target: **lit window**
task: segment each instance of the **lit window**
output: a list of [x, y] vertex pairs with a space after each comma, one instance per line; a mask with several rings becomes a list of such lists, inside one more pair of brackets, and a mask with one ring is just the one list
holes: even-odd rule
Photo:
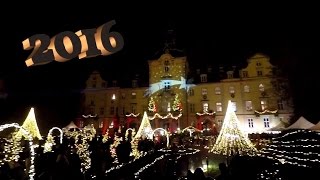
[[136, 94], [137, 93], [133, 92], [132, 93], [131, 99], [136, 99]]
[[250, 87], [247, 85], [245, 85], [244, 88], [244, 92], [250, 92]]
[[167, 112], [170, 112], [171, 110], [171, 106], [169, 101], [167, 107]]
[[200, 77], [201, 82], [204, 82], [202, 83], [207, 82], [207, 74], [201, 74]]
[[111, 99], [113, 100], [117, 99], [116, 98], [115, 94], [113, 94]]
[[207, 88], [202, 88], [202, 95], [207, 95]]
[[215, 89], [215, 93], [216, 95], [220, 95], [221, 93], [221, 88], [220, 87], [216, 87]]
[[262, 84], [259, 85], [259, 90], [262, 92], [266, 91], [265, 90], [264, 85]]
[[217, 102], [216, 104], [216, 108], [217, 112], [222, 112], [222, 103], [221, 102]]
[[230, 88], [229, 86], [229, 92], [230, 94], [234, 94], [235, 93], [235, 89], [232, 85]]
[[170, 81], [165, 81], [164, 84], [164, 89], [167, 90], [165, 91], [170, 90], [171, 86], [171, 85]]
[[270, 127], [270, 123], [269, 118], [265, 118], [263, 119], [264, 123], [264, 127], [266, 128], [269, 128]]
[[249, 128], [253, 128], [253, 119], [252, 118], [248, 118], [248, 124]]
[[208, 112], [209, 106], [208, 108], [208, 103], [203, 103], [203, 112]]
[[262, 110], [266, 110], [267, 108], [267, 101], [265, 100], [261, 100], [261, 108]]
[[252, 105], [252, 101], [245, 101], [246, 110], [249, 111], [251, 111], [253, 109]]

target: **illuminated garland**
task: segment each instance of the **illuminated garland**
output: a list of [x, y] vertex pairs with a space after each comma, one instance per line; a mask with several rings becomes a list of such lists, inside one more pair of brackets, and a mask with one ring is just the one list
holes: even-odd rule
[[60, 133], [60, 144], [64, 143], [63, 142], [63, 133], [62, 129], [61, 129], [58, 127], [54, 127], [50, 129], [48, 135], [51, 135], [53, 130], [58, 130]]
[[131, 113], [128, 115], [124, 115], [127, 117], [137, 117], [141, 114], [139, 113], [135, 114]]
[[202, 113], [195, 113], [199, 116], [207, 115], [211, 116], [215, 115], [215, 112], [210, 113], [206, 112]]
[[114, 159], [114, 163], [118, 163], [117, 155], [116, 153], [116, 149], [123, 139], [116, 134], [115, 135], [113, 144], [110, 145], [110, 149], [111, 157], [115, 158]]
[[182, 111], [183, 109], [182, 108], [182, 104], [180, 98], [179, 100], [179, 96], [177, 93], [175, 96], [175, 99], [173, 103], [172, 108], [174, 111]]
[[12, 127], [19, 128], [19, 130], [18, 132], [22, 133], [23, 136], [27, 138], [29, 142], [30, 154], [30, 168], [28, 174], [29, 174], [29, 178], [30, 180], [34, 180], [35, 172], [35, 168], [34, 164], [35, 154], [34, 148], [32, 135], [27, 130], [20, 126], [16, 123], [11, 123], [13, 124], [5, 124], [0, 126], [0, 132], [4, 130], [5, 129]]
[[134, 138], [131, 142], [131, 146], [132, 152], [131, 150], [130, 156], [133, 156], [135, 160], [136, 159], [137, 159], [141, 157], [141, 154], [139, 150], [138, 151], [138, 147], [139, 139], [138, 138]]
[[97, 114], [93, 115], [89, 114], [90, 115], [82, 115], [82, 117], [87, 118], [93, 118], [97, 117]]
[[214, 145], [211, 150], [208, 151], [216, 154], [220, 154], [224, 155], [229, 156], [237, 154], [242, 155], [246, 154], [248, 155], [252, 155], [257, 152], [257, 150], [253, 144], [251, 142], [247, 136], [241, 129], [240, 123], [232, 107], [231, 101], [229, 101], [226, 113], [221, 130], [217, 139]]
[[[87, 125], [89, 126], [85, 126], [83, 129], [79, 129], [79, 131], [70, 131], [66, 129], [63, 129], [65, 133], [65, 135], [69, 137], [69, 138], [73, 138], [75, 141], [75, 146], [77, 149], [77, 154], [78, 154], [81, 161], [81, 172], [84, 173], [91, 168], [91, 160], [90, 156], [91, 152], [89, 152], [89, 141], [92, 141], [96, 133], [96, 131], [93, 126], [94, 125]], [[80, 139], [80, 143], [78, 143], [79, 141]], [[81, 138], [81, 139], [79, 138], [80, 136]]]
[[103, 136], [102, 142], [105, 143], [109, 140], [109, 130], [108, 128], [106, 132]]
[[275, 138], [271, 144], [266, 145], [266, 147], [261, 150], [260, 156], [269, 158], [270, 159], [277, 160], [283, 164], [289, 164], [302, 167], [320, 167], [320, 156], [319, 152], [320, 144], [320, 133], [316, 133], [308, 130], [299, 130], [290, 132], [280, 137]]
[[255, 110], [255, 113], [260, 114], [260, 115], [268, 113], [275, 114], [279, 111], [277, 110], [272, 110], [274, 111], [269, 110], [265, 110], [260, 112], [260, 111]]
[[0, 168], [3, 164], [4, 166], [4, 161], [6, 162], [10, 162], [15, 161], [16, 163], [19, 159], [20, 158], [19, 153], [23, 151], [23, 147], [21, 147], [21, 139], [15, 138], [14, 137], [16, 133], [12, 133], [12, 137], [14, 138], [6, 139], [5, 139], [6, 141], [4, 145], [4, 151], [2, 152], [4, 155], [5, 156], [4, 159], [0, 159]]
[[156, 112], [157, 110], [155, 102], [153, 98], [154, 97], [151, 97], [148, 105], [148, 110], [151, 112]]
[[56, 143], [55, 143], [52, 135], [50, 134], [48, 134], [46, 142], [44, 145], [44, 152], [43, 150], [44, 153], [51, 152], [52, 152], [52, 146], [56, 145]]
[[168, 149], [170, 143], [169, 140], [169, 134], [165, 129], [161, 128], [156, 128], [152, 133], [153, 136], [156, 131], [161, 131], [165, 132], [166, 138], [166, 142], [167, 140], [166, 144]]
[[174, 116], [170, 113], [169, 112], [166, 116], [162, 116], [158, 113], [154, 114], [154, 116], [153, 117], [149, 117], [149, 120], [153, 120], [157, 118], [165, 119], [169, 118], [177, 120], [178, 119], [182, 116], [182, 115], [181, 111], [178, 116]]
[[130, 137], [131, 141], [135, 135], [135, 129], [129, 128], [126, 130], [125, 136], [125, 140], [128, 141], [129, 130], [131, 130], [131, 139]]

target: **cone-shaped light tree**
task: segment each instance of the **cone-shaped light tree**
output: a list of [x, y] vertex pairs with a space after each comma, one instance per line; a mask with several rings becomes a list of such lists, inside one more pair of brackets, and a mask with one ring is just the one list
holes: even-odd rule
[[[33, 138], [36, 138], [40, 140], [42, 139], [42, 137], [39, 131], [35, 116], [34, 109], [35, 108], [31, 108], [28, 115], [25, 120], [22, 126], [22, 127], [28, 131], [29, 131]], [[20, 129], [15, 136], [15, 138], [22, 138], [20, 137], [24, 136]]]
[[246, 133], [241, 130], [240, 122], [239, 121], [234, 111], [233, 105], [232, 104], [229, 100], [227, 109], [221, 130], [215, 143], [213, 147], [208, 151], [216, 154], [220, 154], [228, 156], [237, 155], [235, 154], [244, 155], [254, 155], [257, 150], [253, 144], [251, 142], [248, 137]]
[[134, 138], [135, 139], [143, 137], [149, 138], [152, 136], [150, 135], [152, 132], [152, 128], [147, 114], [145, 110], [142, 120], [142, 121], [139, 128], [137, 133], [136, 134]]

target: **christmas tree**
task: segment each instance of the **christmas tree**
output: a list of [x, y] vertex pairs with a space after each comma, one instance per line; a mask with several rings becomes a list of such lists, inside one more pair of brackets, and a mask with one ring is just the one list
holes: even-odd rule
[[182, 111], [182, 105], [178, 94], [176, 94], [175, 97], [175, 99], [173, 103], [172, 109], [175, 111]]
[[151, 136], [152, 130], [150, 122], [146, 112], [144, 112], [144, 117], [143, 115], [142, 121], [138, 130], [138, 131], [135, 136], [134, 139], [138, 139], [142, 137], [150, 138], [149, 137]]
[[244, 154], [251, 155], [258, 151], [257, 150], [251, 142], [247, 136], [241, 129], [239, 121], [234, 111], [231, 101], [229, 101], [223, 124], [221, 130], [215, 143], [213, 147], [209, 152], [230, 156], [238, 154], [241, 155], [246, 155]]
[[[31, 135], [34, 138], [38, 138], [40, 140], [42, 139], [41, 135], [39, 131], [35, 116], [34, 109], [35, 108], [31, 108], [28, 115], [23, 124], [22, 127], [28, 131]], [[20, 138], [24, 135], [20, 129], [15, 136], [15, 138]]]
[[154, 99], [152, 98], [154, 97], [151, 97], [148, 105], [148, 110], [152, 112], [156, 112], [157, 111]]

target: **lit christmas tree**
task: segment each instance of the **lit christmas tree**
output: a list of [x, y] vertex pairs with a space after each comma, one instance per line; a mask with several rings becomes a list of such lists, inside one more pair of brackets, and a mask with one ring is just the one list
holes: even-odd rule
[[227, 109], [221, 130], [217, 139], [213, 147], [209, 152], [215, 153], [216, 154], [220, 154], [228, 156], [237, 155], [235, 154], [244, 155], [253, 155], [257, 150], [253, 144], [251, 142], [247, 136], [241, 129], [239, 121], [234, 111], [231, 101], [230, 102], [229, 100]]
[[143, 115], [142, 121], [138, 130], [138, 131], [135, 136], [134, 139], [138, 139], [142, 137], [150, 138], [150, 134], [152, 133], [152, 128], [148, 117], [146, 112], [144, 112], [144, 117]]
[[182, 111], [182, 104], [178, 94], [176, 94], [175, 97], [175, 99], [173, 103], [172, 108], [174, 111]]
[[[31, 108], [28, 115], [23, 124], [22, 127], [28, 131], [29, 131], [33, 138], [36, 138], [40, 140], [42, 139], [41, 135], [39, 131], [35, 116], [34, 109], [35, 108]], [[20, 129], [15, 136], [15, 138], [22, 138], [20, 137], [24, 136]]]
[[154, 99], [152, 98], [154, 97], [151, 97], [148, 105], [148, 110], [152, 112], [156, 112], [157, 110]]

